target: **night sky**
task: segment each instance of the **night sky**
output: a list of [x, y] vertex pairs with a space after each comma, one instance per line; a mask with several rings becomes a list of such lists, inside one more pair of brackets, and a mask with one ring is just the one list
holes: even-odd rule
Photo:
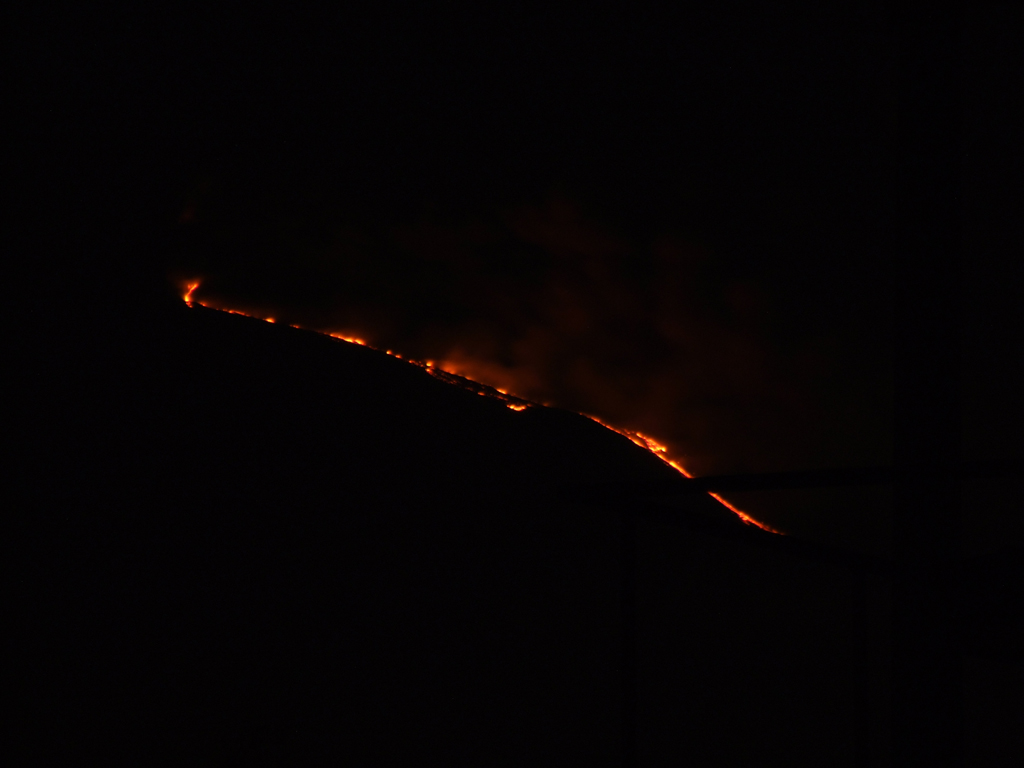
[[[36, 207], [48, 211], [37, 240], [74, 255], [27, 286], [32, 327], [50, 330], [40, 371], [59, 357], [98, 368], [147, 347], [145, 334], [180, 307], [183, 283], [197, 279], [202, 302], [320, 331], [342, 332], [527, 398], [650, 435], [695, 475], [889, 465], [893, 460], [894, 151], [898, 113], [891, 21], [881, 7], [733, 10], [665, 18], [640, 10], [528, 19], [512, 9], [486, 9], [473, 19], [433, 10], [373, 20], [347, 12], [333, 19], [237, 17], [207, 9], [54, 19], [21, 37], [14, 58], [29, 77], [33, 111], [48, 118], [26, 189], [47, 188]], [[1012, 188], [1019, 176], [1020, 70], [1010, 62], [1012, 13], [972, 14], [965, 24], [963, 351], [964, 458], [1019, 458], [1017, 355], [1021, 338], [1017, 270], [1021, 232]], [[891, 491], [877, 488], [736, 493], [728, 498], [757, 518], [798, 537], [880, 555], [890, 555]], [[970, 553], [994, 551], [1024, 537], [1016, 490], [991, 484], [966, 486], [964, 540]], [[69, 376], [60, 366], [42, 385], [59, 400]]]

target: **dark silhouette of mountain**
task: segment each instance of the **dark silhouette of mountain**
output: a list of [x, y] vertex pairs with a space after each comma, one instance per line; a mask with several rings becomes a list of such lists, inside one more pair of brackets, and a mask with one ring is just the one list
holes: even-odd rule
[[[33, 754], [117, 757], [143, 763], [245, 765], [327, 758], [362, 764], [445, 762], [452, 765], [618, 764], [620, 724], [620, 503], [574, 500], [565, 489], [668, 479], [677, 473], [655, 456], [585, 417], [538, 405], [514, 412], [505, 403], [436, 379], [404, 360], [318, 334], [169, 300], [139, 317], [121, 339], [99, 342], [47, 380], [50, 408], [39, 420], [33, 488], [31, 543], [20, 552], [32, 660], [19, 716], [26, 727], [47, 724]], [[852, 736], [847, 571], [832, 564], [804, 562], [706, 534], [750, 528], [710, 497], [698, 494], [663, 508], [663, 518], [640, 526], [637, 535], [639, 754], [700, 757], [703, 764], [839, 764]]]

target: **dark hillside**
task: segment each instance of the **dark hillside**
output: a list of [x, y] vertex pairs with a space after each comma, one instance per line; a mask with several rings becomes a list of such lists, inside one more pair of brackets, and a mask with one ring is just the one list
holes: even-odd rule
[[[36, 651], [23, 718], [52, 724], [38, 751], [116, 756], [148, 764], [195, 759], [213, 765], [281, 764], [306, 754], [384, 763], [612, 765], [618, 760], [618, 523], [613, 510], [565, 500], [565, 486], [668, 478], [675, 471], [625, 438], [577, 415], [537, 406], [517, 412], [377, 351], [304, 331], [178, 302], [137, 321], [138, 344], [125, 344], [61, 384], [66, 406], [50, 413], [59, 449], [35, 483], [36, 535], [25, 556]], [[799, 736], [813, 755], [840, 754], [849, 736], [843, 682], [846, 672], [843, 571], [821, 566], [826, 580], [772, 555], [724, 545], [670, 524], [642, 530], [641, 600], [643, 696], [653, 703], [646, 749], [694, 754], [793, 756], [788, 741]], [[743, 527], [728, 510], [704, 495], [669, 515], [696, 515], [713, 528]], [[765, 716], [780, 694], [809, 716], [782, 727]], [[751, 718], [744, 739], [723, 747], [739, 707]]]

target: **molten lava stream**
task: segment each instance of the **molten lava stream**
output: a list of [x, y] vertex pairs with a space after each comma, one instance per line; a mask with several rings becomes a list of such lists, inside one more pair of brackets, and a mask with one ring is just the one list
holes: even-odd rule
[[[502, 402], [512, 410], [520, 412], [535, 404], [501, 390], [438, 367], [433, 360], [419, 361], [405, 358], [391, 350], [376, 350], [421, 368], [430, 375], [445, 382]], [[621, 429], [608, 424], [596, 417], [585, 414], [580, 414], [605, 428], [624, 436], [640, 447], [654, 455], [687, 478], [693, 477], [684, 467], [667, 456], [667, 448], [653, 439], [633, 430]], [[190, 308], [196, 304], [215, 310], [250, 317], [274, 324], [276, 319], [269, 317], [260, 317], [245, 312], [211, 306], [192, 297], [200, 284], [198, 280], [185, 283], [184, 301]], [[745, 523], [775, 534], [784, 534], [753, 518], [727, 501], [717, 493], [709, 492], [709, 495], [735, 514]], [[376, 349], [362, 339], [336, 332], [313, 331], [342, 341]], [[295, 329], [301, 326], [292, 325]]]

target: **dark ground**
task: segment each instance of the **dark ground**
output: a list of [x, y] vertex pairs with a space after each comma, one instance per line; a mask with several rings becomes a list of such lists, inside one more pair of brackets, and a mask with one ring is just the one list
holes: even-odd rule
[[[59, 441], [46, 474], [36, 476], [34, 540], [24, 552], [29, 625], [36, 629], [30, 687], [16, 717], [22, 728], [48, 723], [31, 752], [143, 763], [236, 765], [334, 759], [370, 763], [614, 765], [618, 760], [618, 522], [611, 509], [564, 500], [563, 485], [665, 478], [675, 472], [624, 438], [573, 414], [535, 407], [522, 413], [439, 381], [384, 354], [290, 328], [176, 303], [137, 329], [145, 343], [127, 355], [78, 368], [69, 409], [57, 405], [42, 439]], [[852, 733], [848, 575], [840, 566], [808, 565], [746, 545], [724, 543], [664, 522], [641, 525], [639, 542], [640, 754], [668, 761], [699, 758], [705, 765], [848, 763]], [[730, 513], [708, 497], [696, 497], [686, 508], [729, 531], [738, 527]]]
[[[23, 732], [39, 733], [29, 751], [40, 763], [69, 755], [148, 764], [243, 765], [345, 759], [367, 763], [440, 761], [456, 765], [619, 764], [619, 510], [646, 507], [571, 501], [573, 493], [609, 482], [659, 480], [676, 473], [626, 439], [572, 413], [536, 407], [518, 413], [378, 352], [288, 327], [186, 305], [172, 297], [135, 326], [136, 346], [65, 370], [36, 437], [49, 462], [30, 469], [32, 536], [17, 556], [33, 653], [25, 657], [30, 680], [15, 718]], [[852, 765], [857, 737], [873, 758], [884, 759], [886, 719], [886, 578], [868, 576], [866, 625], [856, 619], [851, 571], [834, 554], [815, 559], [770, 549], [719, 504], [699, 495], [641, 519], [636, 541], [639, 764]], [[1013, 608], [968, 582], [975, 666], [1012, 669], [1005, 623]], [[977, 583], [1012, 585], [1013, 565]], [[1004, 672], [985, 685], [982, 703], [1007, 684]], [[995, 708], [978, 727], [984, 731], [1006, 711]], [[860, 627], [867, 629], [865, 656], [857, 655]]]

